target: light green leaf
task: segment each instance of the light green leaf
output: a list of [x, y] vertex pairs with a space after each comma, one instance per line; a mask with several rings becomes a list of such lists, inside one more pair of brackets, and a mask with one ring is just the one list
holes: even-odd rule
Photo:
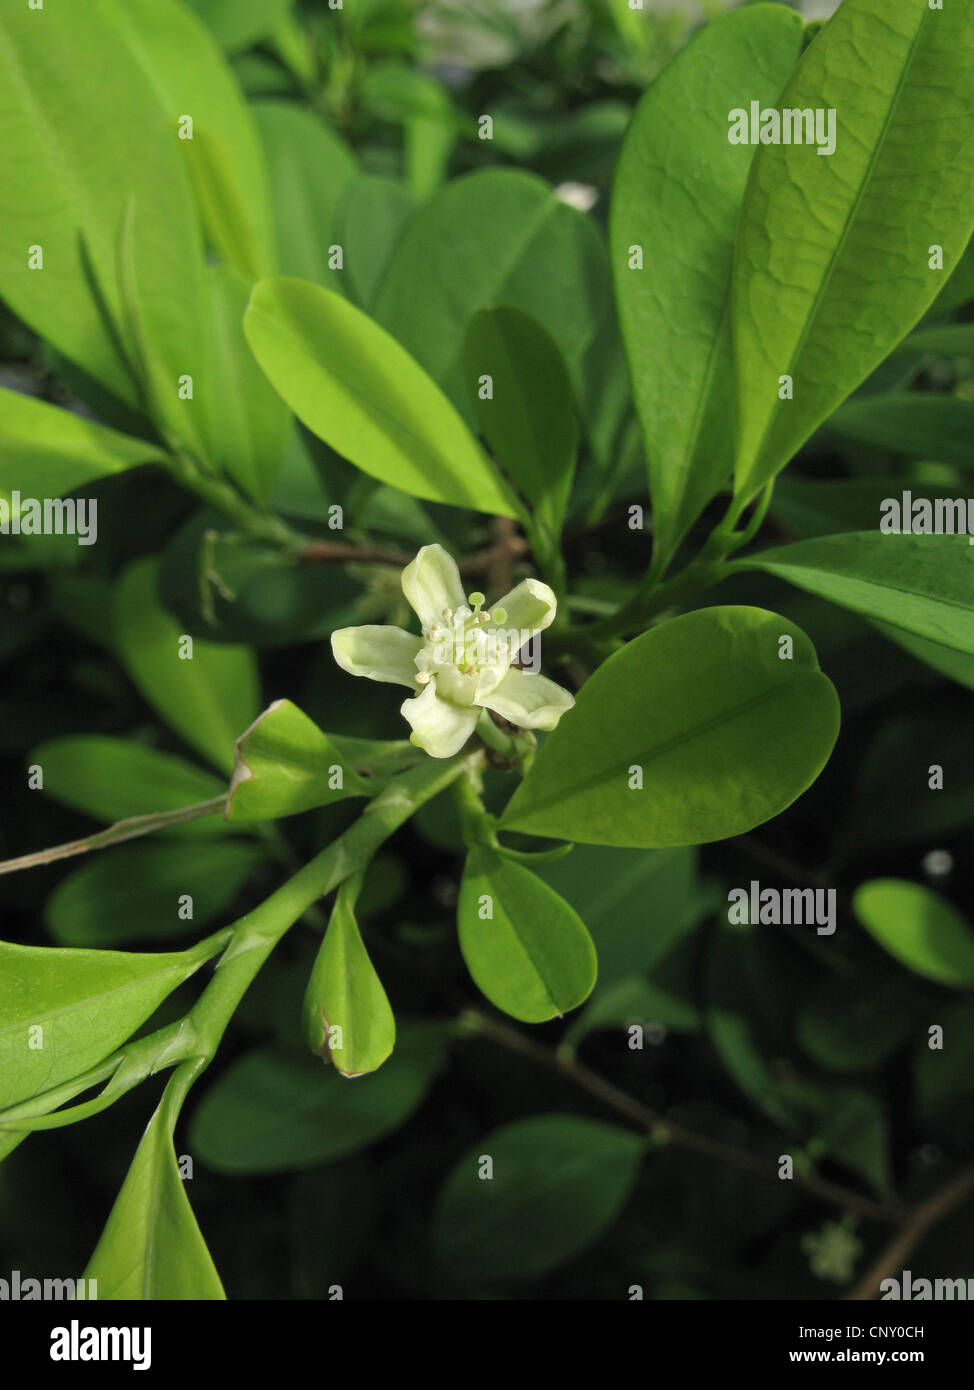
[[597, 958], [591, 938], [574, 909], [530, 869], [478, 846], [469, 852], [462, 880], [458, 905], [459, 942], [464, 959], [477, 986], [495, 1006], [524, 1022], [541, 1023], [576, 1008], [591, 992], [596, 980]]
[[191, 976], [209, 957], [195, 948], [181, 953], [127, 953], [103, 950], [73, 950], [0, 943], [0, 1109], [12, 1106], [86, 1072], [121, 1046], [179, 984]]
[[[338, 235], [339, 214], [343, 199], [356, 180], [357, 166], [354, 156], [341, 141], [318, 117], [292, 103], [260, 102], [254, 110], [267, 162], [276, 226], [279, 267], [283, 273], [324, 284], [338, 292], [344, 292], [344, 271], [329, 268], [329, 247], [342, 244]], [[353, 257], [354, 246], [343, 248]]]
[[875, 940], [906, 968], [927, 979], [953, 986], [974, 987], [974, 931], [950, 903], [928, 888], [908, 881], [889, 878], [873, 880], [860, 886], [853, 897], [853, 909], [857, 918]]
[[770, 550], [733, 564], [736, 569], [758, 568], [843, 607], [963, 652], [974, 653], [974, 565], [967, 537], [885, 534], [878, 532], [854, 532], [818, 538]]
[[354, 913], [355, 900], [361, 887], [361, 874], [357, 874], [340, 885], [335, 904], [309, 980], [303, 1007], [304, 1033], [311, 1050], [331, 1064], [345, 1077], [354, 1078], [376, 1071], [391, 1054], [395, 1043], [395, 1020], [385, 992], [364, 945]]
[[[654, 561], [661, 566], [714, 494], [728, 484], [734, 468], [734, 388], [730, 306], [733, 257], [741, 204], [754, 150], [728, 141], [728, 113], [748, 98], [772, 107], [798, 61], [804, 29], [800, 17], [780, 6], [760, 4], [733, 13], [703, 28], [652, 84], [639, 103], [624, 141], [613, 185], [610, 244], [619, 311], [635, 399], [645, 438], [654, 520]], [[642, 268], [631, 268], [632, 247], [642, 248]]]
[[[636, 1182], [645, 1138], [618, 1127], [571, 1115], [547, 1114], [515, 1122], [480, 1139], [456, 1164], [440, 1196], [434, 1220], [434, 1239], [442, 1261], [474, 1283], [501, 1279], [538, 1277], [595, 1242], [617, 1220]], [[481, 1178], [484, 1155], [492, 1159], [492, 1178], [487, 1182]]]
[[338, 216], [339, 231], [338, 238], [344, 249], [344, 264], [349, 296], [364, 309], [371, 311], [380, 282], [405, 226], [416, 207], [416, 200], [407, 187], [393, 179], [376, 175], [363, 175], [350, 182]]
[[[71, 492], [94, 479], [124, 471], [140, 464], [165, 462], [167, 456], [158, 446], [124, 435], [77, 414], [20, 393], [0, 388], [0, 496], [9, 503], [14, 490], [35, 498], [55, 498]], [[18, 513], [20, 508], [11, 508], [10, 517]]]
[[225, 266], [208, 267], [206, 280], [210, 312], [210, 370], [198, 394], [206, 418], [205, 429], [212, 456], [241, 489], [263, 506], [268, 507], [293, 426], [292, 416], [257, 364], [243, 334], [243, 321], [250, 295], [245, 283]]
[[275, 261], [267, 178], [260, 142], [251, 112], [224, 57], [205, 25], [175, 0], [95, 0], [108, 20], [121, 34], [167, 118], [173, 140], [177, 138], [180, 121], [189, 114], [193, 120], [192, 138], [179, 137], [177, 148], [187, 162], [208, 240], [230, 265], [249, 280], [274, 271]]
[[227, 816], [228, 821], [240, 823], [279, 818], [355, 796], [371, 796], [376, 789], [374, 779], [378, 773], [398, 771], [418, 758], [416, 749], [406, 741], [388, 742], [341, 738], [324, 734], [304, 713], [289, 701], [274, 701], [238, 741]]
[[838, 733], [840, 707], [833, 686], [819, 669], [812, 642], [793, 623], [764, 609], [732, 606], [694, 611], [647, 632], [610, 657], [581, 688], [575, 706], [548, 737], [501, 819], [501, 827], [593, 844], [654, 848], [704, 843], [744, 833], [783, 811], [815, 780], [827, 760]]
[[160, 606], [157, 596], [157, 561], [147, 558], [129, 566], [116, 585], [114, 605], [115, 634], [121, 658], [133, 681], [160, 716], [215, 766], [229, 774], [234, 768], [234, 742], [254, 720], [259, 709], [258, 672], [251, 648], [193, 639], [191, 660], [181, 657], [183, 633], [174, 619]]
[[[571, 385], [562, 356], [547, 332], [524, 312], [506, 305], [495, 309], [478, 311], [470, 320], [464, 342], [464, 358], [479, 431], [506, 476], [530, 503], [539, 520], [553, 538], [558, 534], [569, 495], [576, 462], [578, 431]], [[483, 398], [479, 384], [485, 375], [491, 379], [491, 397]]]
[[[61, 881], [45, 905], [45, 923], [54, 939], [61, 945], [77, 947], [114, 947], [199, 933], [200, 928], [232, 904], [262, 858], [261, 848], [241, 840], [197, 844], [191, 849], [181, 843], [149, 842], [122, 846], [96, 856]], [[192, 917], [185, 917], [185, 895], [192, 899]]]
[[465, 323], [477, 310], [505, 303], [523, 309], [547, 331], [564, 357], [587, 434], [601, 468], [607, 472], [616, 460], [620, 434], [630, 417], [625, 372], [611, 292], [611, 274], [605, 249], [593, 221], [560, 201], [549, 186], [532, 175], [512, 169], [487, 169], [449, 182], [411, 220], [383, 278], [375, 304], [376, 317], [433, 377], [469, 422], [474, 416], [462, 352]]
[[[806, 50], [778, 105], [781, 109], [836, 111], [836, 142], [833, 154], [822, 157], [812, 144], [766, 144], [756, 152], [745, 197], [734, 272], [735, 345], [739, 372], [739, 427], [735, 488], [743, 498], [753, 496], [790, 458], [839, 403], [869, 375], [932, 305], [943, 280], [930, 266], [930, 247], [941, 246], [948, 271], [960, 260], [974, 225], [974, 89], [967, 78], [974, 51], [974, 9], [959, 4], [936, 10], [914, 0], [846, 0]], [[794, 399], [779, 399], [782, 376], [793, 378]]]
[[854, 400], [844, 405], [830, 418], [828, 427], [842, 436], [915, 458], [935, 461], [974, 471], [974, 402], [945, 396], [916, 393], [904, 393]]
[[255, 356], [275, 388], [308, 428], [365, 472], [417, 497], [504, 516], [516, 515], [515, 503], [450, 402], [423, 370], [395, 340], [358, 309], [332, 292], [300, 280], [277, 278], [258, 283], [245, 319], [245, 332]]
[[446, 1031], [441, 1023], [400, 1024], [396, 1051], [379, 1071], [353, 1084], [315, 1059], [267, 1051], [253, 1051], [234, 1061], [205, 1096], [194, 1114], [189, 1137], [190, 1148], [209, 1166], [223, 1173], [268, 1173], [311, 1167], [358, 1151], [402, 1124], [419, 1104], [433, 1079]]
[[224, 1300], [225, 1294], [190, 1205], [177, 1164], [172, 1137], [179, 1102], [171, 1081], [145, 1132], [115, 1204], [84, 1275], [97, 1281], [98, 1300]]
[[243, 50], [270, 36], [278, 23], [290, 13], [294, 0], [232, 0], [185, 0], [189, 7], [197, 13], [225, 49], [232, 53]]
[[[127, 207], [136, 207], [134, 256], [146, 330], [171, 389], [172, 412], [178, 413], [177, 387], [180, 374], [196, 375], [203, 335], [200, 325], [202, 249], [189, 181], [175, 134], [125, 42], [98, 5], [57, 5], [34, 11], [25, 6], [5, 6], [0, 23], [0, 125], [5, 133], [0, 154], [0, 185], [4, 190], [4, 233], [0, 250], [0, 293], [10, 308], [59, 351], [129, 405], [142, 403], [127, 347], [121, 349], [118, 333], [125, 320], [117, 271], [118, 238]], [[28, 268], [30, 247], [43, 249], [43, 270]]]
[[[175, 756], [152, 749], [123, 738], [95, 735], [73, 735], [52, 740], [34, 748], [28, 756], [28, 764], [43, 769], [43, 791], [58, 801], [106, 823], [179, 808], [209, 800], [225, 792], [224, 782]], [[163, 833], [186, 835], [222, 833], [227, 829], [219, 814], [172, 827]]]

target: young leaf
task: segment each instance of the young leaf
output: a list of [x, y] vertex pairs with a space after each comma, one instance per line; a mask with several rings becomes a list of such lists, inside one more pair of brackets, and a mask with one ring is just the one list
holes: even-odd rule
[[[562, 356], [546, 331], [522, 310], [503, 306], [475, 313], [468, 325], [464, 343], [464, 358], [479, 431], [486, 440], [493, 455], [511, 482], [528, 499], [537, 517], [552, 538], [558, 535], [571, 487], [579, 440], [571, 385]], [[490, 393], [485, 395], [480, 385], [484, 377], [490, 377]]]
[[924, 314], [942, 286], [943, 273], [931, 268], [932, 247], [941, 247], [946, 271], [958, 263], [974, 228], [974, 89], [966, 77], [974, 54], [974, 10], [964, 4], [935, 9], [916, 0], [846, 0], [805, 52], [777, 106], [790, 110], [835, 112], [835, 147], [829, 155], [809, 143], [763, 144], [755, 156], [745, 198], [734, 272], [735, 343], [739, 374], [739, 431], [735, 489], [744, 499], [753, 496], [788, 460], [837, 405], [859, 385]]
[[[123, 38], [165, 114], [182, 155], [186, 159], [209, 241], [233, 268], [249, 280], [274, 272], [275, 260], [268, 188], [262, 148], [251, 112], [224, 57], [204, 25], [175, 0], [95, 0]], [[188, 114], [192, 119], [192, 134], [179, 126]]]
[[[51, 740], [34, 748], [28, 756], [29, 765], [42, 768], [44, 792], [60, 802], [106, 823], [180, 808], [216, 798], [226, 791], [224, 782], [181, 759], [122, 738], [97, 735], [73, 735]], [[172, 827], [163, 833], [185, 835], [224, 833], [226, 828], [223, 818], [216, 814]]]
[[539, 1023], [562, 1015], [581, 1004], [594, 987], [598, 960], [586, 927], [572, 907], [532, 871], [479, 846], [469, 852], [462, 880], [458, 905], [459, 942], [464, 959], [477, 986], [494, 1005], [523, 1022]]
[[885, 534], [877, 532], [851, 532], [813, 539], [763, 552], [736, 563], [736, 567], [760, 569], [852, 611], [887, 623], [962, 652], [974, 653], [974, 569], [968, 537]]
[[80, 415], [20, 393], [0, 388], [0, 494], [8, 503], [13, 491], [22, 489], [29, 481], [32, 496], [60, 497], [97, 478], [117, 473], [142, 464], [166, 462], [166, 454], [156, 445], [117, 432]]
[[433, 377], [468, 421], [474, 416], [462, 351], [465, 324], [477, 310], [504, 303], [521, 308], [546, 330], [564, 357], [587, 434], [601, 468], [608, 470], [615, 460], [620, 432], [630, 418], [621, 345], [611, 296], [611, 275], [604, 246], [591, 219], [562, 203], [544, 181], [516, 169], [485, 169], [451, 182], [438, 192], [411, 220], [390, 262], [375, 302], [375, 316]]
[[[317, 116], [290, 102], [259, 102], [254, 109], [268, 167], [278, 243], [278, 263], [282, 273], [323, 284], [343, 294], [344, 271], [328, 265], [334, 259], [329, 248], [343, 245], [338, 233], [340, 210], [344, 196], [356, 181], [357, 163], [352, 153]], [[353, 257], [354, 245], [342, 246]]]
[[974, 402], [956, 398], [929, 394], [905, 393], [853, 400], [844, 405], [830, 418], [828, 428], [848, 438], [919, 459], [935, 461], [974, 471]]
[[857, 918], [875, 940], [908, 969], [925, 978], [942, 984], [971, 988], [974, 984], [974, 932], [952, 905], [930, 889], [908, 881], [889, 878], [873, 880], [860, 886], [853, 897], [853, 909]]
[[[60, 881], [45, 905], [44, 920], [55, 942], [74, 947], [113, 947], [198, 933], [203, 925], [230, 906], [262, 858], [260, 847], [241, 840], [197, 844], [189, 851], [184, 844], [144, 841], [97, 855]], [[187, 895], [191, 902], [191, 916], [185, 912]]]
[[151, 954], [31, 947], [0, 942], [0, 1109], [9, 1107], [83, 1074], [123, 1044], [177, 986], [191, 976], [208, 958], [196, 948], [180, 953]]
[[834, 687], [819, 669], [812, 643], [798, 627], [778, 615], [756, 608], [729, 606], [691, 612], [643, 634], [609, 658], [582, 687], [575, 706], [548, 737], [501, 819], [502, 828], [596, 844], [652, 848], [705, 843], [746, 832], [783, 811], [815, 780], [827, 760], [839, 731], [839, 707]]
[[358, 1077], [377, 1070], [391, 1054], [395, 1043], [395, 1020], [385, 992], [364, 945], [354, 913], [354, 904], [361, 886], [360, 872], [341, 884], [324, 938], [318, 953], [303, 1001], [304, 1035], [313, 1053], [330, 1062], [344, 1077]]
[[293, 426], [292, 416], [257, 365], [244, 336], [243, 321], [250, 295], [245, 283], [225, 266], [208, 267], [206, 282], [210, 312], [210, 368], [198, 395], [205, 418], [204, 430], [212, 457], [243, 491], [265, 508], [269, 505]]
[[380, 770], [395, 771], [409, 763], [416, 751], [407, 742], [387, 743], [338, 738], [324, 734], [304, 713], [289, 701], [275, 701], [238, 740], [227, 814], [228, 821], [240, 823], [279, 818], [355, 796], [371, 796], [376, 789], [369, 776]]
[[0, 22], [0, 124], [5, 132], [0, 153], [0, 183], [5, 191], [4, 233], [0, 247], [0, 294], [10, 308], [59, 351], [128, 404], [138, 406], [142, 399], [127, 348], [120, 348], [119, 327], [124, 319], [116, 270], [119, 231], [128, 205], [138, 208], [135, 257], [144, 294], [141, 306], [146, 326], [175, 403], [180, 375], [197, 375], [203, 254], [190, 186], [175, 133], [121, 35], [98, 5], [59, 5], [36, 11], [25, 5], [5, 6]]
[[234, 742], [253, 721], [259, 709], [258, 672], [251, 648], [192, 639], [191, 657], [182, 654], [188, 652], [179, 626], [160, 605], [157, 596], [158, 561], [148, 558], [129, 566], [116, 585], [114, 607], [115, 634], [122, 662], [144, 696], [164, 720], [220, 770], [230, 773], [234, 767]]
[[206, 1094], [191, 1120], [189, 1146], [207, 1165], [222, 1173], [270, 1173], [310, 1167], [357, 1152], [403, 1123], [422, 1100], [432, 1080], [446, 1032], [442, 1023], [399, 1024], [397, 1050], [376, 1074], [363, 1078], [353, 1087], [334, 1071], [326, 1070], [316, 1059], [269, 1051], [253, 1051], [234, 1061]]
[[661, 566], [713, 495], [729, 482], [734, 468], [734, 391], [730, 304], [733, 255], [741, 204], [754, 150], [728, 142], [728, 113], [751, 99], [772, 107], [798, 61], [804, 32], [800, 17], [778, 5], [757, 5], [732, 13], [700, 30], [641, 98], [623, 144], [613, 186], [610, 245], [619, 311], [635, 399], [645, 441], [654, 519], [654, 560]]
[[281, 277], [258, 283], [245, 319], [245, 332], [256, 358], [274, 386], [304, 424], [363, 471], [414, 496], [493, 514], [516, 516], [515, 501], [470, 434], [456, 410], [413, 358], [388, 334], [362, 312], [336, 294], [306, 282]]
[[222, 1300], [226, 1296], [186, 1195], [186, 1185], [178, 1170], [172, 1136], [178, 1105], [171, 1081], [143, 1136], [131, 1166], [85, 1273], [85, 1278], [96, 1280], [99, 1300]]
[[[635, 1184], [644, 1147], [644, 1137], [621, 1128], [577, 1116], [548, 1114], [517, 1121], [482, 1138], [457, 1162], [440, 1195], [434, 1220], [434, 1237], [441, 1259], [474, 1282], [539, 1276], [595, 1242], [618, 1218]], [[481, 1180], [484, 1156], [492, 1161], [491, 1181]]]

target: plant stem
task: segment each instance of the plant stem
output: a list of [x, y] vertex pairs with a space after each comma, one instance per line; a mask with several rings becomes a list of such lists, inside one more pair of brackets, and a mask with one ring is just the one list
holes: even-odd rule
[[[476, 1009], [467, 1009], [462, 1018], [472, 1032], [480, 1034], [548, 1069], [557, 1072], [637, 1125], [653, 1138], [777, 1182], [774, 1166], [747, 1151], [675, 1124], [580, 1063], [571, 1054], [546, 1048], [505, 1023]], [[811, 1172], [795, 1175], [795, 1181], [821, 1199], [836, 1204], [861, 1217], [883, 1222], [896, 1221], [898, 1212], [832, 1183]]]
[[893, 1238], [860, 1281], [846, 1297], [852, 1301], [866, 1301], [875, 1298], [884, 1279], [896, 1276], [910, 1254], [930, 1229], [974, 1193], [974, 1164], [962, 1171], [911, 1210]]
[[214, 814], [226, 806], [227, 794], [223, 793], [206, 801], [168, 811], [126, 819], [90, 836], [0, 863], [0, 875], [38, 866], [114, 845], [152, 833], [157, 830]]
[[236, 1007], [269, 955], [286, 932], [310, 907], [355, 871], [365, 868], [378, 849], [419, 808], [483, 758], [480, 750], [445, 760], [427, 759], [394, 779], [365, 809], [353, 825], [261, 904], [234, 924], [229, 944], [210, 983], [188, 1016], [198, 1043], [198, 1063], [192, 1079], [210, 1063]]

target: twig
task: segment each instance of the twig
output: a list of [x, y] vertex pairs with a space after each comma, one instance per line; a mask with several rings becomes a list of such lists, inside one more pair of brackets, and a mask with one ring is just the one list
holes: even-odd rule
[[[362, 564], [387, 565], [402, 569], [413, 560], [413, 554], [379, 546], [322, 540], [312, 541], [299, 551], [299, 557], [305, 563], [316, 564], [352, 562]], [[463, 574], [489, 573], [502, 562], [509, 566], [511, 560], [526, 553], [529, 549], [527, 540], [515, 534], [507, 534], [503, 539], [460, 560], [459, 567]], [[497, 596], [507, 591], [511, 584], [500, 583], [496, 591]], [[493, 596], [494, 585], [489, 581]]]
[[[776, 1180], [772, 1165], [749, 1152], [678, 1125], [623, 1091], [564, 1052], [557, 1052], [536, 1043], [521, 1032], [476, 1009], [468, 1009], [465, 1015], [474, 1030], [542, 1066], [559, 1073], [660, 1140], [770, 1180]], [[811, 1173], [795, 1174], [795, 1181], [821, 1199], [836, 1204], [861, 1217], [881, 1222], [898, 1220], [899, 1213]]]
[[103, 848], [152, 833], [157, 830], [213, 814], [224, 808], [228, 794], [222, 793], [204, 802], [168, 811], [125, 819], [91, 836], [0, 863], [0, 875], [34, 867]]
[[930, 1229], [964, 1201], [974, 1190], [974, 1164], [956, 1175], [913, 1209], [908, 1215], [897, 1232], [865, 1275], [846, 1297], [851, 1301], [868, 1301], [876, 1296], [884, 1279], [896, 1276], [902, 1268], [905, 1260]]

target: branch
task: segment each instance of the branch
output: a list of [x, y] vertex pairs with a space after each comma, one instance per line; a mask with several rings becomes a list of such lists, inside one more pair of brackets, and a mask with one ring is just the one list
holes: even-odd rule
[[0, 863], [0, 875], [38, 866], [107, 847], [149, 834], [155, 831], [216, 813], [226, 805], [227, 793], [222, 793], [206, 801], [169, 811], [128, 818], [88, 837]]
[[[676, 1125], [660, 1113], [648, 1107], [565, 1053], [549, 1050], [508, 1025], [475, 1009], [468, 1009], [464, 1016], [473, 1030], [548, 1069], [559, 1073], [649, 1133], [651, 1137], [776, 1182], [768, 1162], [745, 1150]], [[830, 1182], [811, 1172], [794, 1176], [796, 1182], [819, 1198], [837, 1205], [861, 1217], [882, 1222], [896, 1221], [897, 1212]]]
[[906, 1259], [930, 1229], [964, 1201], [974, 1190], [974, 1164], [956, 1175], [917, 1206], [910, 1212], [893, 1238], [861, 1280], [846, 1297], [852, 1301], [867, 1301], [875, 1298], [884, 1279], [897, 1276]]

